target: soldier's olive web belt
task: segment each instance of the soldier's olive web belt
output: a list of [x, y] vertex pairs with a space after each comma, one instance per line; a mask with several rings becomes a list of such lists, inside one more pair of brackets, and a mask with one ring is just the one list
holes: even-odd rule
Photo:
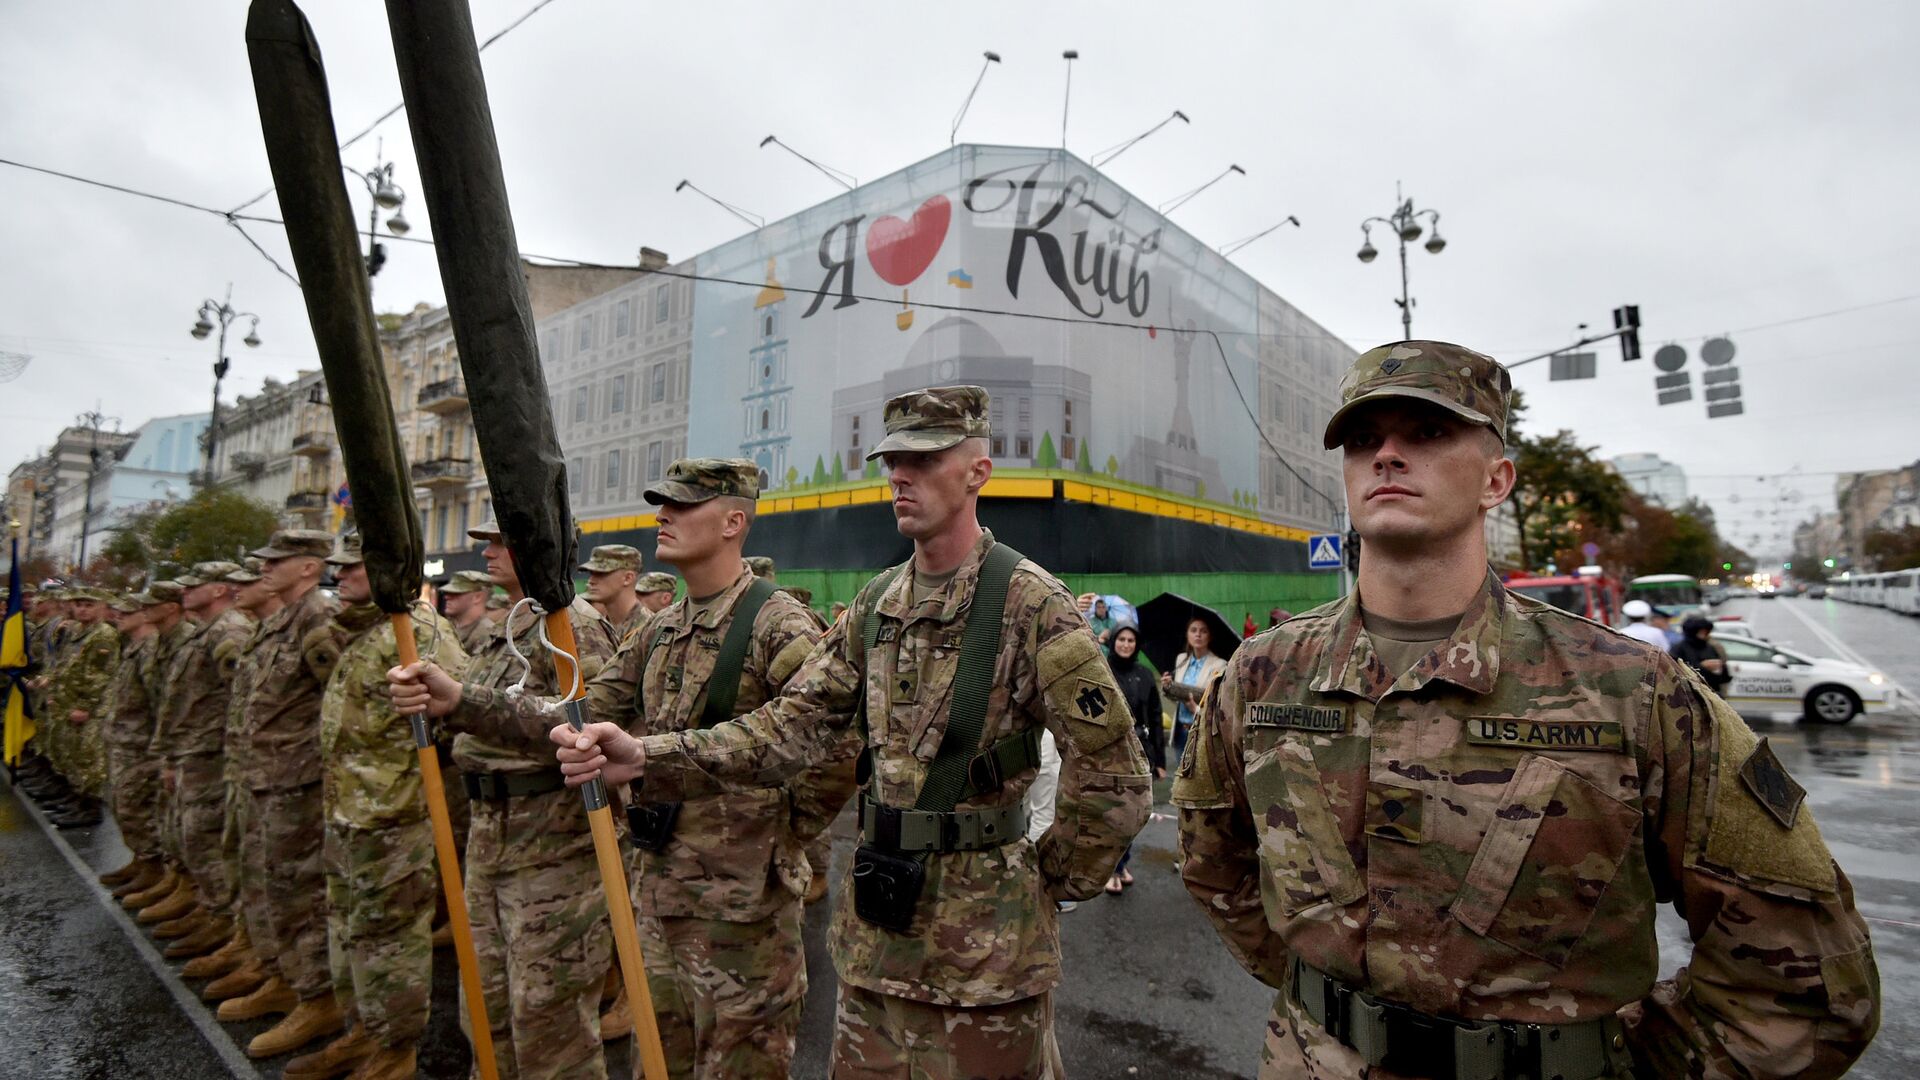
[[1292, 995], [1304, 1013], [1336, 1040], [1354, 1050], [1370, 1065], [1380, 1065], [1398, 1072], [1446, 1080], [1589, 1080], [1610, 1075], [1631, 1075], [1631, 1058], [1625, 1047], [1622, 1025], [1615, 1015], [1582, 1023], [1540, 1024], [1465, 1021], [1430, 1015], [1376, 997], [1313, 968], [1295, 956], [1292, 974]]
[[1024, 799], [1012, 805], [977, 810], [945, 812], [913, 810], [880, 805], [862, 793], [860, 800], [860, 824], [864, 842], [879, 848], [902, 853], [967, 851], [996, 847], [1023, 836], [1027, 828], [1029, 815]]
[[565, 789], [565, 776], [555, 770], [535, 773], [508, 773], [468, 772], [461, 774], [470, 799], [488, 801], [504, 801], [509, 799], [545, 794]]

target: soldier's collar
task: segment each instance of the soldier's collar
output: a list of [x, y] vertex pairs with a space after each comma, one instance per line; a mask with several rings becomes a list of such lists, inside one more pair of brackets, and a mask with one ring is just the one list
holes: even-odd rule
[[947, 624], [960, 617], [970, 601], [985, 557], [995, 542], [990, 530], [983, 529], [980, 536], [956, 570], [952, 579], [942, 591], [934, 593], [916, 605], [910, 606], [914, 587], [914, 560], [910, 559], [905, 572], [898, 574], [878, 603], [878, 613], [906, 622], [925, 619]]
[[1345, 597], [1337, 614], [1335, 635], [1329, 654], [1331, 661], [1312, 685], [1320, 693], [1344, 691], [1375, 701], [1392, 689], [1415, 690], [1434, 679], [1442, 679], [1474, 694], [1490, 694], [1497, 680], [1507, 592], [1490, 570], [1449, 640], [1397, 678], [1385, 669], [1364, 629], [1357, 591]]

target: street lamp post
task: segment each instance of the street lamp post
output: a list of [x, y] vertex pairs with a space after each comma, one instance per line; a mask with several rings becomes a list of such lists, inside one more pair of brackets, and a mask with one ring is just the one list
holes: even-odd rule
[[113, 422], [115, 430], [119, 428], [120, 421], [119, 417], [106, 417], [97, 409], [77, 415], [76, 419], [79, 424], [90, 429], [89, 466], [84, 486], [83, 501], [83, 514], [80, 531], [77, 565], [83, 573], [87, 564], [87, 549], [91, 520], [93, 487], [100, 467], [101, 452], [98, 443], [101, 424], [109, 420]]
[[410, 230], [410, 225], [405, 218], [401, 208], [405, 200], [405, 193], [393, 180], [395, 164], [382, 161], [383, 149], [376, 149], [376, 165], [364, 174], [350, 169], [345, 170], [365, 184], [372, 198], [369, 214], [369, 250], [365, 260], [369, 279], [377, 274], [385, 262], [385, 248], [376, 240], [380, 211], [392, 211], [387, 223], [388, 230], [396, 236], [405, 236]]
[[1419, 219], [1425, 216], [1433, 229], [1424, 246], [1429, 253], [1438, 255], [1448, 244], [1438, 231], [1439, 212], [1429, 208], [1416, 210], [1411, 197], [1403, 197], [1396, 183], [1397, 207], [1389, 217], [1374, 216], [1362, 221], [1363, 243], [1356, 256], [1363, 263], [1371, 263], [1379, 254], [1370, 241], [1371, 224], [1380, 223], [1392, 229], [1398, 241], [1402, 291], [1396, 303], [1400, 307], [1404, 339], [1411, 339], [1411, 313], [1415, 303], [1409, 292], [1407, 254], [1407, 244], [1419, 240], [1424, 231]]
[[231, 304], [231, 282], [224, 301], [205, 300], [200, 307], [198, 320], [190, 331], [195, 339], [206, 340], [216, 329], [217, 318], [218, 341], [216, 362], [213, 366], [214, 380], [212, 403], [208, 429], [205, 463], [205, 486], [211, 487], [214, 479], [217, 445], [219, 437], [221, 383], [229, 368], [229, 360], [225, 352], [225, 343], [229, 326], [240, 317], [250, 320], [249, 329], [242, 342], [251, 348], [259, 347], [261, 340], [257, 333], [259, 317], [255, 314], [236, 310]]

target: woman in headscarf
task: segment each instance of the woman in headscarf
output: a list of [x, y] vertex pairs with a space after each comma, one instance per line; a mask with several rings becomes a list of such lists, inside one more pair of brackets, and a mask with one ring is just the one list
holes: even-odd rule
[[[1109, 663], [1132, 718], [1134, 731], [1152, 768], [1155, 780], [1166, 776], [1165, 736], [1160, 707], [1160, 698], [1152, 675], [1146, 665], [1140, 662], [1137, 628], [1129, 624], [1121, 624], [1113, 631]], [[1127, 868], [1131, 855], [1131, 844], [1121, 858], [1105, 886], [1105, 892], [1116, 895], [1135, 880]]]
[[1671, 654], [1695, 670], [1715, 693], [1724, 695], [1724, 688], [1732, 679], [1727, 670], [1725, 656], [1711, 640], [1712, 622], [1704, 616], [1692, 615], [1683, 622], [1683, 639], [1672, 647]]

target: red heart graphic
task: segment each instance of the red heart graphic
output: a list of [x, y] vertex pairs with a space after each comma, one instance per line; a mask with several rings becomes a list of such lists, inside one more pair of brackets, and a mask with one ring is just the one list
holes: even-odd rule
[[909, 222], [892, 215], [876, 218], [868, 232], [866, 246], [869, 261], [876, 273], [885, 281], [896, 286], [907, 286], [927, 269], [943, 243], [950, 222], [951, 208], [949, 200], [943, 195], [934, 195], [916, 210]]

